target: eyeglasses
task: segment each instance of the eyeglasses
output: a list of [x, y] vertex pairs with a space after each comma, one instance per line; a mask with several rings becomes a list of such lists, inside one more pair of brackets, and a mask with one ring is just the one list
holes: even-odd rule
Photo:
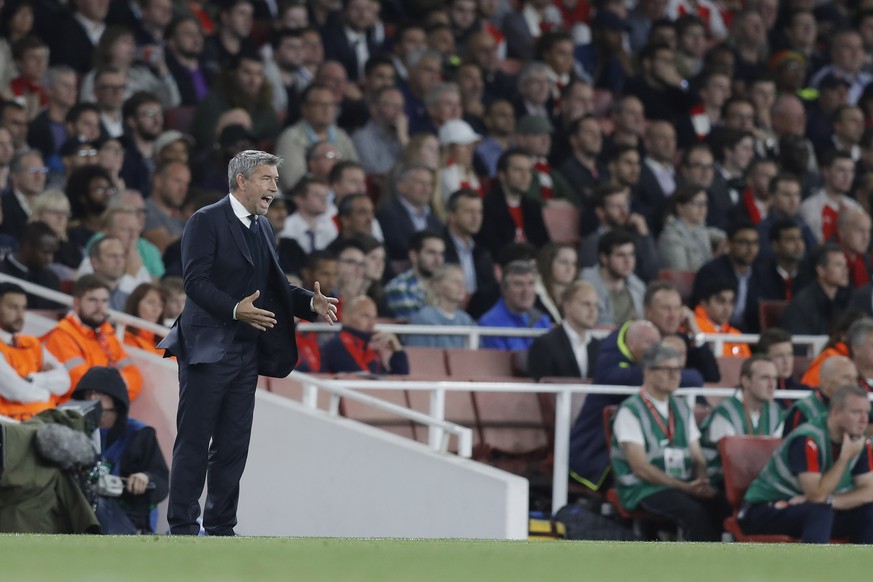
[[337, 160], [342, 160], [342, 156], [339, 152], [329, 151], [320, 156], [320, 158], [325, 159], [332, 160], [336, 159]]
[[76, 154], [77, 157], [95, 157], [99, 152], [95, 149], [83, 149], [77, 151]]
[[680, 374], [683, 368], [679, 367], [660, 366], [656, 366], [651, 368], [651, 370], [665, 372], [671, 374]]
[[111, 196], [117, 192], [117, 189], [113, 187], [95, 187], [92, 192], [97, 195], [105, 195], [107, 194]]
[[46, 174], [49, 172], [49, 168], [45, 167], [30, 167], [26, 169], [27, 173], [32, 174]]
[[162, 114], [161, 108], [153, 108], [142, 111], [140, 111], [138, 115], [149, 118], [153, 118], [158, 116]]

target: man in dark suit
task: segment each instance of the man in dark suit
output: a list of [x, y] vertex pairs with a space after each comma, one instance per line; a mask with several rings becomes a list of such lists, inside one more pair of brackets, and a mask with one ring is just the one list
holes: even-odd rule
[[528, 374], [538, 380], [544, 377], [562, 377], [589, 378], [593, 376], [600, 344], [600, 339], [592, 338], [589, 332], [596, 324], [598, 315], [598, 297], [595, 289], [590, 283], [583, 281], [576, 281], [567, 288], [562, 297], [561, 307], [564, 319], [561, 325], [534, 340], [528, 352]]
[[370, 0], [348, 0], [342, 3], [343, 7], [339, 15], [330, 18], [321, 31], [326, 61], [333, 60], [343, 65], [350, 80], [355, 82], [364, 79], [364, 67], [368, 59], [381, 51], [384, 32], [378, 20], [378, 12], [373, 13]]
[[425, 165], [416, 163], [408, 166], [399, 174], [396, 184], [397, 196], [380, 207], [376, 214], [384, 235], [384, 240], [389, 260], [407, 260], [409, 238], [416, 232], [426, 229], [441, 233], [443, 225], [433, 212], [430, 205], [434, 187], [434, 172]]
[[282, 378], [292, 371], [298, 357], [295, 339], [294, 316], [313, 321], [319, 314], [332, 324], [336, 319], [336, 299], [323, 296], [317, 281], [312, 292], [288, 284], [278, 262], [272, 229], [264, 217], [277, 192], [279, 157], [263, 152], [245, 149], [229, 162], [230, 195], [196, 212], [187, 223], [182, 239], [183, 273], [188, 300], [185, 308], [161, 346], [178, 359], [180, 391], [176, 438], [173, 455], [168, 516], [171, 535], [198, 535], [199, 500], [207, 473], [210, 481], [203, 522], [207, 535], [234, 535], [240, 482], [247, 456], [258, 374]]

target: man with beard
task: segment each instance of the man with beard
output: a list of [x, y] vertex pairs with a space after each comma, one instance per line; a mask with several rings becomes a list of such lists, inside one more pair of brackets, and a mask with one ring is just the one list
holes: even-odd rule
[[445, 242], [437, 232], [424, 230], [416, 233], [410, 238], [408, 256], [411, 266], [408, 270], [396, 276], [385, 287], [385, 292], [388, 308], [396, 318], [408, 318], [427, 304], [426, 294], [428, 285], [435, 269], [443, 264], [445, 252]]
[[182, 106], [196, 106], [207, 94], [209, 87], [207, 74], [201, 63], [201, 57], [203, 53], [204, 37], [197, 20], [192, 16], [183, 16], [171, 22], [166, 31], [166, 64], [179, 89]]
[[250, 130], [257, 140], [274, 139], [278, 133], [280, 126], [271, 102], [269, 86], [265, 83], [263, 62], [257, 52], [243, 51], [235, 58], [227, 69], [217, 78], [211, 90], [198, 107], [193, 124], [192, 133], [199, 147], [206, 148], [213, 143], [217, 121], [224, 112], [234, 108], [244, 109], [251, 117], [252, 123]]
[[163, 112], [158, 97], [148, 92], [137, 92], [123, 103], [122, 114], [125, 131], [124, 135], [125, 147], [124, 160], [120, 175], [127, 187], [145, 193], [151, 191], [151, 182], [154, 170], [155, 142], [163, 130]]
[[109, 201], [114, 191], [110, 176], [102, 167], [94, 165], [87, 165], [73, 171], [68, 180], [65, 192], [71, 203], [74, 220], [67, 231], [69, 240], [83, 249], [93, 235], [102, 228], [102, 216], [108, 207]]
[[73, 288], [73, 309], [50, 331], [41, 339], [46, 348], [63, 363], [70, 375], [71, 385], [70, 392], [57, 398], [59, 404], [68, 401], [71, 393], [88, 370], [95, 366], [105, 366], [116, 368], [121, 374], [131, 400], [135, 400], [142, 388], [142, 375], [125, 351], [108, 320], [109, 298], [110, 293], [106, 283], [96, 275], [86, 275], [76, 281]]
[[180, 239], [183, 231], [185, 222], [181, 212], [182, 205], [187, 197], [191, 174], [187, 164], [180, 161], [172, 160], [158, 167], [153, 182], [152, 194], [146, 202], [146, 221], [142, 236], [154, 245], [163, 253], [169, 245]]

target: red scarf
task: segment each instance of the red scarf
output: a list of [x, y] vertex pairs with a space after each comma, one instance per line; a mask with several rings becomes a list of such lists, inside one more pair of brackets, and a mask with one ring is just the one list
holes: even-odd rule
[[[367, 372], [379, 372], [382, 367], [378, 353], [369, 346], [368, 342], [354, 335], [347, 331], [340, 331], [339, 337], [345, 348], [361, 370]], [[376, 369], [371, 369], [370, 364], [376, 362]]]
[[749, 188], [746, 188], [742, 194], [742, 198], [745, 209], [751, 221], [754, 225], [758, 225], [762, 219], [761, 213], [755, 201], [754, 196]]
[[829, 240], [836, 232], [836, 225], [839, 214], [839, 209], [834, 209], [828, 204], [824, 204], [822, 211], [822, 230], [823, 240]]
[[699, 141], [703, 141], [709, 134], [711, 130], [711, 123], [703, 104], [701, 103], [691, 109], [689, 113], [696, 140]]
[[310, 372], [319, 372], [321, 367], [321, 360], [320, 349], [318, 341], [318, 334], [315, 332], [305, 332], [297, 331], [296, 338], [299, 356], [297, 366], [304, 364]]
[[39, 84], [31, 81], [23, 76], [19, 76], [11, 81], [10, 88], [13, 94], [17, 97], [25, 97], [29, 95], [38, 95], [39, 99], [39, 105], [44, 108], [48, 103], [46, 92]]
[[860, 287], [866, 285], [870, 280], [869, 274], [864, 256], [856, 254], [852, 255], [847, 252], [845, 252], [849, 270], [850, 284], [854, 287]]
[[533, 167], [533, 169], [539, 180], [541, 198], [544, 200], [551, 200], [554, 196], [553, 181], [551, 175], [550, 166], [548, 162], [545, 158], [536, 158]]
[[515, 207], [511, 206], [506, 206], [515, 225], [515, 233], [514, 242], [526, 242], [526, 238], [524, 230], [524, 218], [522, 212], [521, 205]]

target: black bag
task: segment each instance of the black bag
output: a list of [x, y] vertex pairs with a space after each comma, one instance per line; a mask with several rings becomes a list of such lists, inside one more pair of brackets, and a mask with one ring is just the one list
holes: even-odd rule
[[602, 516], [579, 503], [571, 503], [560, 509], [554, 518], [565, 525], [567, 539], [576, 540], [605, 540], [628, 541], [639, 541], [640, 539], [630, 528], [615, 520]]

